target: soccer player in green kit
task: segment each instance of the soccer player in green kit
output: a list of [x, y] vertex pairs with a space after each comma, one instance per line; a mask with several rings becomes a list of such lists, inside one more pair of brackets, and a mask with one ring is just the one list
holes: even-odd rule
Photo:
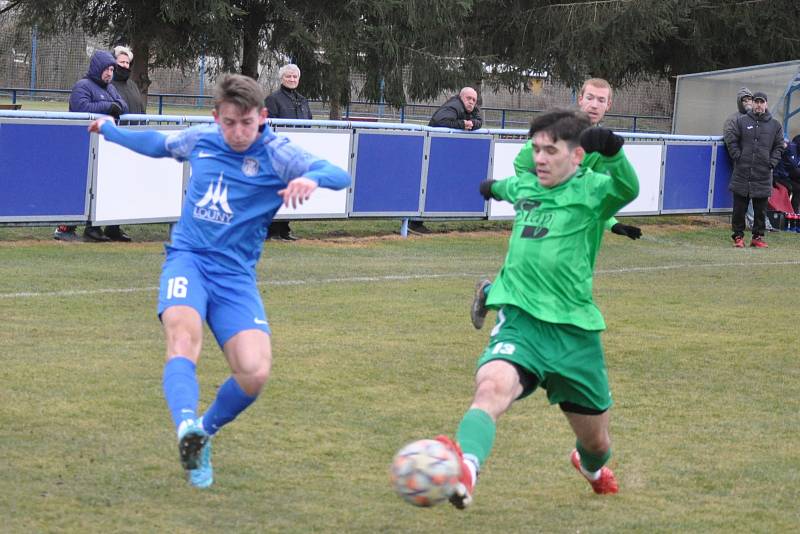
[[[606, 325], [592, 298], [592, 273], [606, 221], [638, 195], [638, 177], [622, 151], [623, 139], [606, 128], [590, 128], [589, 116], [581, 111], [556, 109], [534, 118], [530, 129], [536, 173], [527, 172], [501, 181], [486, 180], [480, 188], [484, 197], [513, 202], [516, 214], [506, 258], [488, 296], [487, 305], [498, 310], [497, 321], [486, 349], [478, 360], [473, 402], [459, 424], [455, 441], [445, 436], [436, 437], [458, 455], [461, 463], [461, 480], [449, 500], [460, 510], [470, 504], [477, 475], [493, 446], [498, 418], [517, 400], [532, 394], [539, 385], [546, 391], [550, 404], [559, 404], [578, 440], [570, 462], [589, 482], [597, 494], [617, 493], [619, 487], [611, 470], [605, 466], [611, 453], [608, 425], [611, 400], [600, 334]], [[587, 154], [602, 160], [607, 173], [599, 173], [580, 163]]]
[[[607, 80], [600, 78], [590, 78], [585, 81], [578, 95], [577, 103], [579, 108], [587, 114], [593, 126], [599, 125], [612, 105], [613, 97], [613, 89]], [[491, 284], [490, 279], [482, 279], [477, 282], [474, 296], [470, 311], [471, 322], [476, 329], [482, 329], [488, 310], [486, 303], [486, 298], [490, 290]], [[532, 138], [523, 145], [513, 163], [516, 175], [520, 176], [527, 172], [535, 172], [535, 162], [533, 156]], [[615, 217], [611, 217], [606, 222], [605, 228], [616, 234], [626, 236], [633, 240], [641, 238], [642, 233], [639, 227], [622, 224]], [[581, 166], [600, 172], [605, 172], [605, 163], [598, 153], [590, 153], [585, 156]]]

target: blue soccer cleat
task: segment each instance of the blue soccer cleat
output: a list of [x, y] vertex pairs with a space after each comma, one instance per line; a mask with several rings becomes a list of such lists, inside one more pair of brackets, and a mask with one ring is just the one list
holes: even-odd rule
[[199, 457], [199, 463], [197, 468], [188, 471], [189, 482], [193, 486], [199, 488], [209, 488], [213, 483], [213, 467], [211, 461], [212, 444], [210, 438], [208, 438], [201, 450]]
[[185, 470], [192, 470], [197, 469], [200, 463], [201, 452], [208, 441], [209, 437], [199, 422], [192, 420], [184, 420], [178, 428], [178, 443], [180, 459], [181, 464]]

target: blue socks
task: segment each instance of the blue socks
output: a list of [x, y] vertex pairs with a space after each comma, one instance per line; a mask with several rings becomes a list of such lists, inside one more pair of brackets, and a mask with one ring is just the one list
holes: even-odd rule
[[199, 396], [199, 386], [196, 376], [196, 365], [186, 357], [179, 356], [169, 359], [164, 367], [162, 384], [165, 398], [176, 428], [180, 425], [183, 420], [196, 418], [196, 414]]
[[209, 435], [213, 435], [223, 426], [232, 421], [251, 404], [256, 400], [257, 395], [249, 396], [245, 393], [233, 377], [231, 375], [219, 389], [215, 400], [202, 417], [202, 425], [204, 429]]

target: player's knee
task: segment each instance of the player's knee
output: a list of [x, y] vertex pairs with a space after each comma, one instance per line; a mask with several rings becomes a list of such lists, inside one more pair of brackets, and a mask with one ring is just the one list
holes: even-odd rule
[[167, 338], [167, 343], [168, 357], [175, 355], [181, 355], [196, 360], [199, 355], [201, 340], [197, 338], [188, 330], [181, 329], [176, 329], [168, 333]]
[[263, 361], [237, 374], [237, 377], [244, 391], [249, 395], [258, 395], [268, 380], [270, 375], [270, 367], [269, 360], [263, 360]]
[[581, 438], [581, 445], [588, 451], [597, 455], [602, 455], [608, 452], [611, 447], [611, 441], [608, 432], [604, 431], [588, 435]]
[[515, 397], [513, 388], [503, 380], [493, 377], [485, 377], [476, 384], [476, 390], [473, 405], [486, 411], [495, 418], [505, 412], [511, 404]]

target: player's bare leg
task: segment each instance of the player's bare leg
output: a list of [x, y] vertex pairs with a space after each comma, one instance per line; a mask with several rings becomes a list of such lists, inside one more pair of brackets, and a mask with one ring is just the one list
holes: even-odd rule
[[608, 431], [609, 413], [606, 411], [597, 415], [590, 415], [564, 412], [576, 435], [579, 446], [584, 450], [583, 458], [577, 449], [573, 450], [570, 456], [571, 463], [586, 479], [590, 484], [594, 492], [600, 494], [612, 494], [618, 492], [618, 484], [612, 470], [604, 464], [610, 456], [611, 444]]

